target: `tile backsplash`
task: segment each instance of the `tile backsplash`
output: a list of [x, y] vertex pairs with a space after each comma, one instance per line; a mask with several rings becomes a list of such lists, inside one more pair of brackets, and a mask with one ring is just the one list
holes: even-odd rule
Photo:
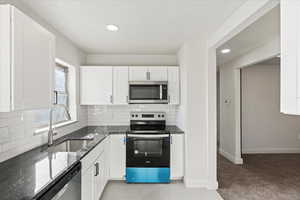
[[176, 125], [177, 117], [178, 106], [174, 105], [150, 105], [144, 104], [146, 105], [135, 105], [103, 106], [88, 106], [88, 125], [92, 126], [107, 125], [127, 125], [129, 124], [130, 112], [133, 111], [161, 111], [166, 112], [167, 120], [167, 124], [170, 125]]
[[[8, 159], [30, 150], [43, 144], [47, 143], [47, 132], [39, 134], [34, 134], [35, 130], [39, 127], [39, 123], [37, 122], [36, 111], [24, 111], [20, 112], [0, 113], [0, 163]], [[166, 112], [168, 125], [176, 125], [177, 120], [178, 106], [172, 105], [123, 105], [117, 106], [81, 106], [78, 115], [78, 122], [67, 126], [62, 127], [57, 129], [59, 134], [56, 138], [57, 138], [81, 128], [87, 125], [129, 125], [130, 111], [161, 111]]]
[[[0, 113], [0, 162], [4, 161], [10, 158], [20, 154], [34, 148], [46, 143], [47, 141], [47, 132], [39, 134], [34, 134], [35, 130], [39, 127], [39, 123], [37, 121], [35, 111], [23, 111], [25, 112], [20, 112]], [[62, 127], [58, 129], [59, 133], [58, 138], [64, 135], [61, 133], [67, 134], [87, 125], [87, 110], [82, 107], [79, 111], [78, 119], [80, 121], [68, 126]]]

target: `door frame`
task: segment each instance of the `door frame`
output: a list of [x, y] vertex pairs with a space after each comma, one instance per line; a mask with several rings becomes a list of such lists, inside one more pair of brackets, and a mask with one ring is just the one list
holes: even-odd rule
[[[210, 180], [216, 180], [217, 184], [217, 67], [216, 58], [217, 60], [216, 52], [217, 48], [228, 41], [246, 28], [254, 22], [279, 4], [281, 2], [278, 0], [261, 0], [257, 1], [249, 0], [243, 4], [234, 14], [230, 16], [220, 28], [210, 39], [207, 44], [208, 51], [207, 58], [207, 65], [208, 69], [207, 72], [208, 82], [207, 80], [208, 107], [207, 113], [208, 121], [208, 164], [209, 174]], [[213, 189], [218, 189], [218, 184], [214, 185], [212, 184], [207, 187]]]

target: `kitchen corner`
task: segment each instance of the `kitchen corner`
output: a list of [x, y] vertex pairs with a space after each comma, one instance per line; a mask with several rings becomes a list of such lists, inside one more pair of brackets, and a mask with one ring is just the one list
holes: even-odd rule
[[[85, 138], [93, 138], [92, 140], [88, 140], [87, 144], [76, 152], [61, 152], [49, 151], [52, 147], [48, 148], [46, 144], [8, 160], [0, 164], [0, 195], [2, 200], [20, 200], [18, 199], [27, 200], [38, 199], [41, 195], [55, 184], [59, 180], [67, 174], [67, 172], [83, 159], [106, 139], [111, 135], [120, 135], [124, 136], [129, 129], [129, 126], [88, 126], [55, 140], [54, 145], [70, 139], [75, 140]], [[184, 134], [181, 130], [175, 126], [167, 126], [167, 129], [173, 134]]]

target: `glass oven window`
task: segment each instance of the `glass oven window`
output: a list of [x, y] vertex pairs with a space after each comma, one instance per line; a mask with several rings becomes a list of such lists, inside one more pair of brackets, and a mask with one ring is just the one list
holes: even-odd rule
[[163, 140], [159, 139], [137, 139], [133, 141], [133, 145], [134, 157], [161, 157], [163, 153]]
[[130, 99], [133, 100], [159, 100], [160, 98], [160, 85], [131, 85], [130, 88]]

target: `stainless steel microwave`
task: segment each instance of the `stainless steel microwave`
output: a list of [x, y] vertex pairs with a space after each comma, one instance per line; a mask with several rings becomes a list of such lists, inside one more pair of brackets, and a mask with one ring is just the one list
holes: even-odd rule
[[166, 81], [130, 81], [129, 84], [129, 103], [132, 104], [168, 104], [169, 100], [168, 89], [168, 82]]

